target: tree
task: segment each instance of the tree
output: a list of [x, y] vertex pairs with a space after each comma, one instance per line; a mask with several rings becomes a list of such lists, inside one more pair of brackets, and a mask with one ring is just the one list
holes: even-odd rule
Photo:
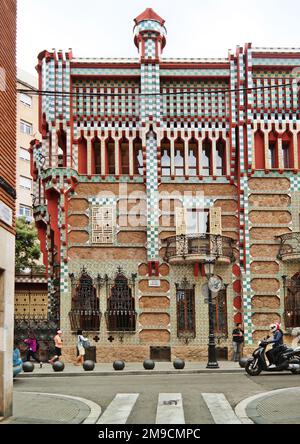
[[41, 254], [39, 244], [37, 241], [37, 234], [36, 229], [33, 223], [28, 223], [24, 217], [22, 217], [17, 219], [16, 224], [16, 269], [19, 269], [21, 271], [27, 269], [25, 268], [37, 267], [36, 261], [38, 261]]

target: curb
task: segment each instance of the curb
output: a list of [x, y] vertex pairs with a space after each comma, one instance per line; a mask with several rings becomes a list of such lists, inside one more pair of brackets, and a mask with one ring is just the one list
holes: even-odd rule
[[241, 401], [236, 405], [235, 410], [236, 415], [239, 417], [243, 424], [274, 424], [267, 421], [262, 421], [262, 417], [259, 415], [257, 415], [257, 409], [256, 411], [257, 406], [260, 401], [278, 394], [281, 393], [291, 391], [295, 392], [296, 391], [300, 391], [299, 385], [298, 387], [291, 387], [282, 389], [278, 389], [267, 392], [264, 392], [247, 398]]
[[85, 372], [87, 371], [79, 372], [74, 372], [66, 373], [62, 372], [36, 373], [22, 373], [13, 379], [17, 380], [25, 378], [46, 377], [58, 377], [93, 376], [103, 376], [134, 375], [162, 375], [166, 374], [168, 375], [172, 374], [176, 375], [183, 374], [181, 375], [202, 374], [216, 374], [245, 373], [244, 369], [235, 369], [237, 370], [230, 369], [226, 370], [208, 369], [204, 369], [200, 370], [158, 370], [154, 371], [150, 370], [145, 371], [141, 370], [123, 371], [104, 371], [102, 372], [96, 371]]
[[46, 396], [50, 396], [58, 398], [64, 398], [77, 401], [82, 403], [86, 405], [90, 410], [89, 414], [81, 424], [96, 424], [96, 423], [100, 416], [102, 411], [100, 406], [94, 402], [84, 398], [67, 395], [49, 393], [33, 392], [29, 391], [31, 392], [20, 392], [18, 393], [28, 394], [28, 393], [41, 396], [45, 395]]

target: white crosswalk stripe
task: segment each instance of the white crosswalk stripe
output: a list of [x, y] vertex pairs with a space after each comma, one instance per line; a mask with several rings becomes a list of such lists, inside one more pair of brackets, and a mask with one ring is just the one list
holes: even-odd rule
[[185, 424], [185, 421], [183, 408], [182, 397], [181, 393], [160, 393], [159, 396], [157, 409], [156, 420], [156, 424]]
[[234, 412], [226, 398], [223, 393], [202, 393], [202, 396], [216, 424], [241, 424], [241, 422]]
[[113, 400], [106, 409], [96, 424], [126, 424], [128, 418], [135, 404], [139, 394], [135, 393], [136, 394], [117, 394]]
[[[139, 393], [118, 393], [105, 410], [98, 420], [97, 424], [126, 424], [139, 396]], [[181, 393], [159, 393], [156, 414], [156, 424], [185, 424], [185, 418], [182, 395]], [[212, 417], [215, 424], [241, 424], [242, 422], [232, 408], [223, 393], [203, 393], [201, 394], [206, 406]]]

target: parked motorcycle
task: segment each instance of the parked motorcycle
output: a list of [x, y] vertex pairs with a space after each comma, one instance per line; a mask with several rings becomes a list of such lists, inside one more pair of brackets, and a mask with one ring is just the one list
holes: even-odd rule
[[253, 353], [251, 358], [249, 358], [246, 364], [245, 369], [248, 374], [252, 376], [258, 376], [262, 371], [273, 372], [284, 371], [288, 370], [295, 374], [300, 374], [300, 347], [293, 349], [283, 345], [280, 346], [281, 349], [278, 353], [276, 357], [275, 367], [269, 368], [267, 363], [265, 354], [267, 346], [270, 344], [267, 340], [269, 336], [259, 342], [259, 346]]

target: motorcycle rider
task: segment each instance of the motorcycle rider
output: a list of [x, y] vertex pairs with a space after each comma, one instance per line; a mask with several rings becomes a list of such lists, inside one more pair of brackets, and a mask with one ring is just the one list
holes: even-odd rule
[[274, 337], [266, 342], [271, 343], [273, 344], [272, 349], [268, 350], [266, 353], [267, 359], [268, 357], [269, 364], [268, 368], [275, 368], [276, 366], [275, 364], [277, 355], [280, 351], [283, 344], [283, 333], [281, 329], [280, 328], [280, 324], [276, 323], [272, 323], [269, 328], [273, 335], [273, 336]]

